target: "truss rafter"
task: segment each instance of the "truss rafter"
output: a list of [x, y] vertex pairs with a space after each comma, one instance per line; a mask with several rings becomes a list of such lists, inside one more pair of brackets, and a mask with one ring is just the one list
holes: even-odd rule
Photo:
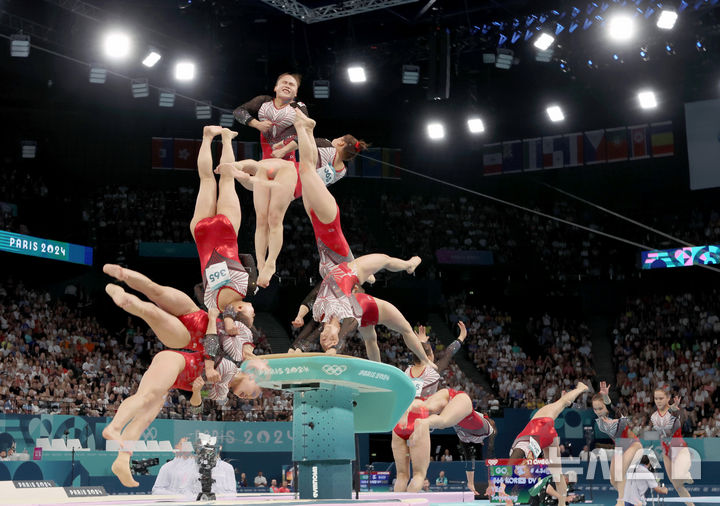
[[415, 2], [418, 0], [349, 0], [325, 6], [314, 8], [310, 8], [295, 0], [262, 0], [262, 2], [275, 8], [306, 23], [310, 24], [353, 15]]

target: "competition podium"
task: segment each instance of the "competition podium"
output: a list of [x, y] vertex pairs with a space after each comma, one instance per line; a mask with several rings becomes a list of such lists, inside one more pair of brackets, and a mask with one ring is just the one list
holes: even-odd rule
[[[294, 395], [293, 416], [293, 459], [298, 465], [298, 488], [301, 499], [350, 499], [352, 494], [352, 462], [355, 458], [355, 433], [389, 432], [414, 400], [415, 386], [402, 371], [390, 365], [353, 357], [314, 353], [266, 355], [259, 358], [267, 361], [270, 370], [257, 375], [256, 382], [263, 388], [293, 391]], [[249, 372], [244, 363], [242, 368], [243, 372]]]

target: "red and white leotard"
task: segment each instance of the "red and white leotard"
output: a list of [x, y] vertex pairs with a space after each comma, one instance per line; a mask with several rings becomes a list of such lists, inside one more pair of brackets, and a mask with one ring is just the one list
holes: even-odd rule
[[[337, 182], [347, 174], [347, 169], [344, 165], [342, 170], [337, 171], [334, 166], [337, 156], [337, 149], [330, 144], [330, 146], [326, 146], [318, 147], [318, 155], [317, 172], [324, 184], [328, 186]], [[316, 143], [320, 142], [316, 139]]]
[[[328, 186], [337, 182], [347, 174], [347, 168], [343, 163], [343, 168], [339, 171], [335, 169], [334, 164], [337, 157], [337, 151], [330, 140], [317, 138], [315, 140], [317, 146], [318, 156], [318, 160], [316, 166], [316, 172], [325, 185]], [[295, 166], [298, 176], [294, 193], [294, 198], [299, 198], [302, 194], [302, 184], [299, 172], [299, 166], [296, 161]], [[267, 174], [270, 179], [274, 178], [274, 175]]]
[[373, 327], [378, 324], [379, 318], [379, 309], [377, 303], [373, 297], [365, 293], [356, 293], [354, 296], [360, 307], [359, 324], [360, 327]]
[[[294, 107], [289, 104], [279, 108], [274, 104], [274, 98], [268, 95], [260, 95], [235, 109], [233, 113], [238, 122], [247, 125], [256, 116], [259, 121], [272, 121], [272, 127], [267, 134], [261, 134], [261, 144], [263, 159], [270, 158], [273, 150], [272, 146], [281, 141], [285, 144], [288, 144], [296, 139], [296, 131], [294, 125], [296, 115]], [[295, 150], [285, 155], [284, 160], [296, 161]], [[307, 115], [308, 113], [306, 107], [301, 101], [294, 104]]]
[[208, 393], [208, 398], [222, 404], [226, 403], [229, 391], [229, 384], [239, 370], [236, 364], [229, 360], [223, 359], [216, 367], [216, 371], [220, 374], [221, 379], [218, 383], [209, 384]]
[[654, 430], [659, 432], [659, 438], [663, 448], [663, 452], [666, 456], [670, 456], [670, 449], [673, 447], [686, 447], [687, 444], [682, 437], [682, 427], [680, 418], [668, 410], [665, 415], [661, 415], [658, 410], [651, 415], [651, 423]]
[[407, 441], [414, 431], [414, 424], [417, 419], [424, 419], [429, 417], [429, 410], [425, 407], [418, 408], [420, 409], [408, 411], [407, 419], [407, 423], [405, 427], [402, 427], [399, 422], [394, 428], [393, 431], [396, 435]]
[[494, 430], [487, 418], [480, 413], [474, 411], [453, 427], [460, 440], [465, 443], [482, 443], [485, 439], [493, 434]]
[[353, 288], [359, 281], [356, 272], [346, 263], [341, 263], [331, 269], [327, 276], [323, 280], [320, 286], [317, 297], [313, 306], [313, 317], [315, 321], [322, 322], [330, 321], [333, 316], [341, 320], [348, 318], [360, 319], [362, 315], [361, 307], [352, 293]]
[[320, 221], [313, 210], [310, 211], [311, 220], [316, 239], [320, 259], [319, 266], [319, 270], [320, 276], [324, 279], [328, 274], [332, 268], [344, 262], [350, 262], [355, 259], [349, 245], [343, 234], [341, 227], [339, 207], [335, 218], [332, 222], [325, 224]]
[[423, 371], [416, 378], [412, 373], [412, 365], [405, 370], [405, 374], [411, 379], [415, 387], [415, 398], [420, 398], [424, 399], [436, 393], [441, 379], [440, 374], [434, 368], [424, 367]]
[[180, 354], [185, 360], [185, 367], [177, 377], [171, 388], [174, 388], [187, 391], [192, 391], [192, 385], [196, 378], [202, 375], [204, 368], [204, 362], [203, 353], [199, 352], [186, 352], [174, 350], [168, 350]]
[[223, 350], [229, 357], [238, 362], [243, 362], [243, 357], [242, 350], [245, 345], [251, 345], [254, 349], [254, 339], [252, 333], [248, 327], [242, 323], [236, 321], [235, 324], [237, 331], [237, 335], [231, 336], [226, 332], [224, 322], [222, 318], [218, 318], [217, 326], [218, 334]]
[[640, 441], [630, 428], [628, 418], [621, 416], [620, 418], [614, 419], [606, 417], [601, 417], [597, 418], [597, 423], [599, 430], [603, 432], [612, 438], [616, 446], [623, 448], [623, 451], [627, 451], [633, 444]]
[[218, 308], [217, 300], [221, 289], [231, 289], [244, 298], [247, 291], [249, 276], [239, 259], [238, 252], [237, 235], [229, 219], [221, 213], [213, 217], [206, 218], [197, 223], [194, 232], [195, 241], [200, 259], [203, 280], [204, 296], [204, 302], [207, 308]]
[[[536, 418], [531, 420], [517, 437], [511, 447], [511, 451], [517, 447], [523, 449], [527, 456], [529, 448], [528, 443], [531, 437], [537, 442], [542, 450], [551, 446], [558, 436], [554, 426], [554, 420], [550, 417]], [[535, 455], [536, 459], [540, 456]]]
[[204, 352], [203, 341], [208, 324], [208, 315], [204, 310], [200, 310], [184, 315], [178, 316], [178, 318], [188, 330], [191, 338], [189, 344], [183, 348], [185, 349], [200, 352]]

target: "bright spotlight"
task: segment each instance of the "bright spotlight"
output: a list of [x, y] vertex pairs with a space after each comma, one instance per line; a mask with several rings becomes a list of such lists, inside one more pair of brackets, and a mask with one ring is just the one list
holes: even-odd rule
[[638, 93], [638, 98], [641, 108], [645, 109], [649, 109], [657, 107], [657, 102], [656, 97], [654, 92], [649, 90], [645, 90], [647, 91], [642, 91]]
[[366, 81], [366, 77], [364, 68], [359, 66], [352, 67], [348, 67], [347, 72], [348, 70], [348, 75], [350, 82], [355, 83], [360, 83]]
[[180, 81], [188, 81], [194, 79], [195, 75], [195, 67], [194, 63], [187, 61], [181, 61], [176, 64], [175, 69], [175, 78]]
[[546, 33], [542, 33], [535, 41], [534, 44], [535, 47], [542, 51], [547, 50], [551, 46], [555, 39], [554, 37]]
[[468, 128], [471, 133], [481, 133], [485, 131], [484, 123], [483, 123], [482, 119], [478, 118], [470, 118], [467, 122]]
[[442, 123], [433, 122], [427, 125], [427, 134], [430, 139], [435, 140], [439, 140], [445, 138], [445, 129]]
[[635, 24], [633, 19], [626, 15], [618, 15], [610, 19], [609, 24], [609, 34], [612, 39], [623, 42], [630, 40], [635, 35]]
[[153, 67], [161, 58], [161, 57], [160, 53], [156, 52], [155, 50], [151, 50], [144, 59], [143, 58], [142, 64], [147, 67]]
[[552, 122], [556, 122], [563, 121], [565, 118], [564, 114], [562, 110], [559, 106], [554, 105], [547, 108], [546, 110], [549, 117]]
[[657, 27], [661, 29], [669, 30], [673, 28], [677, 20], [678, 16], [677, 12], [673, 10], [663, 10], [660, 15], [657, 22]]
[[105, 52], [109, 57], [119, 59], [127, 57], [130, 53], [131, 42], [129, 36], [120, 32], [114, 32], [109, 34], [105, 37], [104, 44]]

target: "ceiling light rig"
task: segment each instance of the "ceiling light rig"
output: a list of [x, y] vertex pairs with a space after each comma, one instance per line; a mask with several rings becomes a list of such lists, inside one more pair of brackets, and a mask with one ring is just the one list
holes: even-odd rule
[[[490, 53], [498, 48], [508, 49], [521, 39], [531, 42], [537, 49], [536, 61], [547, 61], [547, 57], [543, 52], [543, 47], [552, 48], [558, 41], [558, 37], [588, 30], [595, 26], [607, 31], [612, 38], [620, 43], [631, 41], [642, 27], [645, 31], [651, 29], [658, 33], [666, 32], [675, 28], [685, 10], [707, 11], [720, 4], [720, 0], [679, 0], [678, 2], [653, 0], [605, 0], [601, 2], [594, 0], [589, 0], [583, 5], [574, 4], [566, 9], [532, 13], [520, 18], [491, 20], [483, 24], [473, 26], [469, 33], [481, 36], [495, 47], [486, 47], [486, 52]], [[696, 48], [703, 53], [705, 46], [704, 42]]]

